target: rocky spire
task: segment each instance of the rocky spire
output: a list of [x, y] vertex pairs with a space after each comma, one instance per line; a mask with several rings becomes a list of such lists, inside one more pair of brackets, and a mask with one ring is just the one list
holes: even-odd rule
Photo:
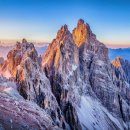
[[66, 24], [62, 26], [58, 31], [56, 37], [56, 41], [57, 41], [61, 44], [62, 43], [66, 40], [71, 39], [72, 41], [72, 36], [69, 30], [68, 31], [68, 26]]
[[116, 68], [121, 67], [121, 63], [122, 57], [121, 56], [117, 56], [116, 58], [112, 60], [113, 67], [114, 65]]
[[[74, 115], [75, 110], [74, 109], [72, 106], [71, 102], [68, 101], [68, 95], [70, 94], [71, 96], [71, 92], [68, 92], [68, 89], [71, 89], [71, 91], [77, 90], [77, 88], [73, 88], [72, 89], [73, 85], [70, 86], [66, 84], [71, 84], [71, 80], [70, 82], [69, 79], [76, 82], [77, 78], [78, 80], [78, 75], [79, 74], [75, 73], [75, 77], [72, 79], [69, 77], [72, 76], [75, 70], [78, 69], [79, 56], [78, 55], [78, 49], [73, 40], [72, 35], [68, 29], [67, 25], [65, 25], [61, 27], [57, 34], [56, 39], [54, 39], [45, 52], [42, 57], [43, 61], [43, 68], [45, 71], [45, 72], [51, 83], [51, 86], [53, 94], [54, 94], [61, 109], [62, 110], [66, 109], [65, 110], [63, 113], [64, 113], [66, 122], [68, 122], [72, 130], [73, 129], [80, 129], [80, 127], [78, 123], [77, 115]], [[74, 93], [69, 100], [73, 100], [73, 98], [76, 98]], [[68, 111], [70, 113], [69, 116], [67, 115]], [[77, 99], [76, 100], [78, 103]]]
[[[53, 64], [51, 65], [57, 66], [57, 65], [59, 61], [61, 56], [63, 59], [64, 55], [65, 57], [70, 56], [66, 54], [71, 53], [73, 53], [76, 49], [76, 45], [75, 45], [73, 40], [72, 35], [68, 29], [67, 25], [66, 24], [62, 26], [58, 31], [56, 37], [50, 44], [45, 52], [42, 57], [43, 60], [43, 64], [46, 64], [47, 62]], [[74, 57], [73, 59], [75, 59]]]
[[24, 37], [22, 40], [22, 43], [27, 43], [27, 41]]
[[87, 42], [88, 42], [90, 33], [90, 28], [88, 24], [83, 21], [85, 20], [79, 19], [77, 25], [77, 26], [73, 31], [72, 33], [73, 39], [76, 45], [79, 47], [82, 43]]
[[33, 44], [29, 43], [24, 39], [23, 38], [22, 43], [18, 42], [17, 43], [15, 47], [14, 49], [13, 47], [12, 51], [11, 49], [7, 55], [8, 65], [8, 67], [9, 71], [14, 78], [16, 76], [17, 68], [21, 63], [22, 61], [28, 57], [30, 57], [33, 61], [37, 61], [38, 57], [37, 51], [36, 50]]
[[[77, 127], [80, 121], [82, 126], [82, 116], [80, 116], [85, 113], [81, 109], [85, 107], [84, 101], [88, 102], [87, 97], [94, 98], [101, 103], [104, 107], [114, 115], [120, 118], [123, 115], [122, 118], [123, 120], [124, 115], [128, 115], [128, 114], [123, 107], [120, 100], [122, 94], [126, 95], [126, 92], [125, 92], [127, 85], [122, 87], [124, 92], [124, 94], [118, 87], [118, 81], [114, 83], [114, 77], [117, 78], [112, 71], [110, 62], [108, 58], [108, 50], [106, 46], [102, 43], [97, 40], [95, 35], [92, 32], [88, 24], [85, 23], [81, 18], [78, 22], [77, 27], [73, 30], [72, 35], [68, 30], [67, 26], [62, 26], [58, 32], [56, 37], [53, 41], [49, 46], [43, 55], [43, 68], [45, 72], [51, 83], [52, 92], [55, 96], [60, 107], [64, 114], [66, 122], [69, 122], [71, 129], [79, 128], [81, 127]], [[116, 124], [111, 118], [109, 124], [108, 123], [108, 115], [104, 120], [105, 121], [103, 124], [108, 124], [109, 125], [105, 128], [110, 129], [119, 129], [115, 128]], [[102, 130], [102, 118], [98, 123], [94, 123], [100, 126]], [[95, 108], [94, 113], [96, 112], [96, 115], [99, 116], [102, 114], [97, 112]], [[78, 109], [78, 104], [80, 104], [81, 108], [79, 107], [81, 114], [78, 113]], [[103, 112], [103, 118], [108, 114]], [[94, 129], [89, 127], [85, 124], [87, 129]], [[125, 116], [125, 119], [129, 120], [128, 116]], [[105, 110], [101, 107], [100, 112]], [[66, 114], [69, 112], [70, 113], [70, 117]], [[89, 113], [93, 116], [93, 111]], [[89, 107], [86, 105], [86, 111]], [[82, 97], [87, 98], [82, 100]], [[86, 122], [89, 119], [86, 117]], [[125, 110], [122, 110], [119, 109], [122, 108]], [[122, 111], [125, 113], [122, 115]], [[78, 116], [79, 122], [77, 119]], [[73, 59], [77, 59], [77, 61]], [[112, 79], [112, 75], [114, 75]], [[129, 96], [129, 90], [128, 93]], [[94, 105], [95, 106], [95, 102]]]
[[129, 83], [130, 83], [130, 70], [129, 72], [130, 68], [130, 62], [127, 60], [123, 59], [123, 57], [122, 56], [118, 56], [111, 61], [111, 62], [113, 69], [114, 67], [116, 77], [118, 78], [116, 79], [122, 79], [120, 80], [124, 82], [125, 81]]
[[58, 30], [57, 34], [57, 38], [58, 38], [64, 34], [65, 34], [69, 32], [68, 27], [66, 24], [64, 25]]

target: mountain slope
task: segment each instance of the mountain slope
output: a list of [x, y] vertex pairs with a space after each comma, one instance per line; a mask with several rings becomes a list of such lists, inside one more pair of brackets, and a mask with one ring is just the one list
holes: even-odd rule
[[21, 43], [18, 42], [15, 47], [11, 50], [9, 52], [7, 56], [7, 64], [5, 68], [10, 74], [10, 79], [8, 80], [11, 80], [15, 82], [17, 86], [17, 90], [22, 97], [26, 100], [32, 101], [34, 103], [38, 105], [45, 110], [46, 114], [48, 114], [50, 117], [54, 125], [57, 126], [57, 125], [61, 126], [64, 121], [63, 118], [61, 121], [62, 116], [57, 102], [52, 92], [51, 93], [50, 83], [46, 76], [45, 75], [43, 71], [42, 73], [41, 66], [41, 58], [39, 57], [38, 56], [37, 52], [33, 44], [32, 43], [28, 43], [24, 38]]
[[32, 101], [25, 101], [23, 97], [18, 93], [17, 88], [18, 87], [16, 83], [14, 81], [10, 81], [7, 79], [3, 77], [0, 77], [0, 130], [12, 130], [10, 129], [17, 130], [38, 130], [42, 130], [46, 129], [53, 130], [58, 130], [58, 127], [54, 125], [52, 120], [49, 114], [47, 114], [45, 110], [42, 109]]
[[[120, 100], [122, 97], [118, 95], [126, 94], [126, 92], [122, 92], [118, 87], [117, 84], [114, 84], [113, 73], [115, 71], [111, 66], [108, 56], [108, 50], [105, 45], [98, 41], [95, 36], [92, 32], [88, 24], [86, 24], [81, 18], [78, 22], [77, 27], [73, 30], [72, 35], [69, 31], [66, 25], [61, 28], [58, 32], [56, 37], [48, 47], [42, 57], [43, 61], [42, 65], [46, 75], [50, 79], [52, 91], [55, 95], [61, 109], [64, 113], [65, 118], [71, 127], [71, 129], [79, 128], [77, 126], [80, 121], [81, 129], [103, 129], [123, 129], [127, 126], [124, 126], [125, 122], [123, 121], [129, 122], [129, 118], [122, 117], [122, 110], [119, 108], [122, 107]], [[91, 120], [87, 121], [87, 111], [89, 111]], [[127, 89], [129, 93], [129, 84], [123, 88]], [[68, 112], [71, 112], [70, 117], [66, 116]], [[85, 114], [86, 116], [83, 120], [81, 115]], [[93, 106], [97, 101], [97, 107]], [[129, 114], [129, 112], [124, 111], [125, 114]], [[97, 112], [98, 109], [100, 109], [101, 113]], [[89, 101], [91, 105], [87, 106]], [[97, 117], [93, 118], [96, 113]], [[102, 116], [102, 118], [97, 118], [100, 117], [100, 113]], [[69, 106], [71, 106], [71, 110], [69, 110]], [[126, 100], [130, 98], [127, 96]], [[91, 98], [91, 101], [87, 100]], [[101, 125], [103, 124], [106, 125], [106, 126]], [[62, 110], [66, 109], [66, 111]], [[101, 121], [104, 120], [104, 122]]]

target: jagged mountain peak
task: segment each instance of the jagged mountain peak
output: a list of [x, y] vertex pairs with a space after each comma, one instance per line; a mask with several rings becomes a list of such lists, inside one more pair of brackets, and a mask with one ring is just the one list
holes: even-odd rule
[[121, 60], [123, 60], [122, 56], [117, 56], [117, 57], [113, 59], [111, 63], [112, 63], [112, 65], [116, 67], [116, 68], [121, 67]]
[[32, 58], [30, 59], [35, 62], [38, 61], [39, 58], [36, 50], [33, 44], [28, 42], [26, 41], [28, 40], [23, 39], [22, 42], [17, 42], [13, 49], [8, 52], [7, 57], [7, 61], [4, 61], [3, 65], [1, 66], [2, 74], [5, 76], [7, 76], [7, 74], [12, 77], [16, 77], [17, 69], [20, 64], [25, 60], [28, 58]]
[[79, 19], [78, 22], [78, 26], [80, 24], [84, 24], [84, 20], [83, 19]]
[[75, 49], [76, 51], [76, 45], [74, 43], [71, 32], [68, 30], [68, 26], [66, 24], [62, 26], [58, 31], [55, 39], [53, 39], [53, 40], [50, 44], [45, 52], [42, 57], [43, 61], [43, 66], [48, 62], [51, 64], [49, 65], [54, 64], [55, 67], [60, 65], [58, 63], [59, 61], [61, 56], [63, 58], [66, 54], [66, 57], [70, 55], [70, 53], [74, 51]]
[[72, 35], [68, 29], [68, 26], [66, 24], [64, 25], [59, 29], [57, 33], [56, 38], [55, 40], [59, 42], [59, 44], [63, 43], [64, 41], [69, 39], [72, 40]]
[[111, 62], [112, 65], [116, 71], [116, 74], [119, 80], [122, 79], [124, 79], [122, 80], [127, 82], [130, 83], [130, 70], [129, 72], [130, 68], [130, 62], [122, 57], [123, 56], [118, 56], [114, 58]]
[[77, 28], [82, 26], [86, 27], [87, 30], [91, 30], [91, 29], [88, 23], [83, 20], [84, 19], [79, 19], [77, 23], [76, 29]]
[[62, 26], [60, 30], [64, 31], [68, 31], [68, 26], [66, 24]]
[[83, 43], [86, 42], [88, 42], [91, 30], [90, 31], [90, 26], [86, 23], [83, 21], [85, 20], [79, 19], [76, 27], [73, 31], [72, 33], [73, 37], [73, 39], [76, 45], [79, 46]]
[[[128, 87], [127, 83], [122, 87], [121, 85], [122, 79], [126, 79], [125, 81], [130, 81], [126, 78], [125, 73], [128, 69], [126, 70], [120, 79], [120, 72], [122, 75], [123, 71], [119, 72], [113, 66], [113, 69], [108, 58], [108, 51], [107, 47], [96, 39], [96, 35], [91, 32], [90, 26], [81, 19], [77, 22], [77, 27], [73, 30], [72, 35], [66, 26], [61, 27], [57, 34], [57, 36], [49, 46], [43, 55], [43, 70], [45, 71], [46, 75], [49, 79], [51, 84], [52, 91], [56, 98], [61, 109], [62, 110], [67, 109], [64, 111], [65, 119], [69, 124], [72, 129], [78, 128], [79, 130], [78, 122], [81, 122], [81, 126], [82, 125], [89, 129], [94, 129], [89, 127], [87, 121], [88, 123], [88, 117], [86, 117], [86, 123], [83, 123], [83, 116], [86, 110], [88, 110], [88, 106], [84, 104], [84, 100], [86, 102], [87, 97], [93, 98], [99, 101], [103, 105], [100, 111], [104, 111], [104, 106], [108, 111], [103, 114], [104, 119], [104, 123], [109, 125], [104, 128], [109, 129], [120, 129], [115, 121], [110, 119], [111, 123], [109, 124], [105, 115], [110, 112], [112, 113], [111, 117], [117, 117], [117, 121], [122, 115], [122, 119], [130, 120], [127, 115], [128, 113], [124, 110], [128, 108], [121, 105], [121, 101], [122, 95], [126, 95], [126, 91], [123, 91]], [[71, 113], [70, 115], [74, 120], [75, 123], [66, 116], [68, 111]], [[97, 127], [103, 124], [97, 123], [96, 129], [104, 129]], [[120, 109], [122, 106], [124, 114]], [[98, 116], [102, 114], [96, 112]], [[74, 109], [69, 110], [70, 106]], [[130, 73], [126, 73], [130, 78], [129, 74]], [[122, 89], [118, 88], [120, 85]], [[78, 113], [75, 115], [72, 113]], [[89, 112], [92, 114], [94, 112]], [[84, 112], [82, 111], [84, 108]], [[78, 116], [79, 121], [77, 119]], [[129, 100], [129, 93], [128, 98]], [[126, 66], [123, 67], [126, 68]], [[122, 120], [121, 123], [122, 125]]]
[[27, 43], [27, 41], [24, 37], [22, 40], [22, 43]]

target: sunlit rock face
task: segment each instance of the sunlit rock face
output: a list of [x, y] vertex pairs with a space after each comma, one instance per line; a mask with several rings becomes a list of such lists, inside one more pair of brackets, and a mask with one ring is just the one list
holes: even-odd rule
[[38, 57], [37, 51], [36, 51], [34, 46], [32, 43], [28, 43], [24, 38], [22, 41], [22, 43], [18, 42], [15, 47], [15, 48], [10, 51], [7, 56], [8, 59], [6, 60], [8, 61], [6, 69], [8, 69], [10, 74], [13, 79], [14, 77], [17, 87], [17, 89], [20, 95], [26, 100], [32, 101], [38, 105], [43, 109], [45, 109], [46, 113], [50, 115], [54, 124], [61, 127], [63, 122], [64, 124], [65, 122], [63, 115], [62, 117], [61, 111], [59, 107], [55, 97], [51, 91], [51, 87], [50, 82], [45, 75], [41, 68], [41, 61], [42, 61], [41, 57]]
[[7, 55], [7, 59], [9, 64], [8, 67], [9, 71], [14, 78], [16, 76], [17, 68], [20, 64], [22, 61], [23, 60], [27, 58], [28, 57], [30, 57], [33, 61], [37, 61], [38, 57], [38, 56], [33, 44], [32, 43], [28, 43], [24, 38], [22, 41], [22, 43], [18, 42], [17, 43], [15, 48], [10, 51]]
[[[58, 32], [56, 38], [50, 44], [45, 52], [42, 57], [43, 62], [42, 63], [43, 69], [46, 75], [49, 79], [51, 83], [52, 90], [57, 100], [60, 107], [64, 114], [66, 120], [69, 124], [72, 129], [76, 128], [81, 129], [104, 129], [99, 122], [94, 126], [90, 119], [90, 124], [85, 123], [86, 118], [84, 116], [84, 122], [82, 119], [83, 117], [81, 116], [84, 112], [82, 111], [88, 110], [88, 106], [84, 106], [84, 102], [91, 102], [89, 107], [95, 111], [90, 111], [92, 116], [94, 112], [98, 115], [93, 105], [95, 99], [101, 106], [100, 111], [103, 111], [107, 109], [108, 113], [101, 112], [104, 119], [104, 124], [106, 124], [106, 129], [122, 129], [126, 126], [123, 125], [124, 119], [122, 116], [122, 110], [120, 109], [121, 105], [119, 94], [119, 90], [118, 85], [114, 83], [113, 74], [113, 69], [109, 60], [108, 55], [108, 50], [106, 46], [102, 43], [97, 40], [95, 35], [92, 32], [88, 24], [86, 24], [81, 18], [78, 22], [77, 27], [73, 30], [72, 35], [68, 30], [66, 25], [61, 28]], [[70, 121], [67, 115], [68, 112], [70, 112]], [[111, 117], [115, 117], [117, 121], [111, 119]], [[109, 125], [107, 119], [106, 115], [109, 117]], [[88, 97], [91, 97], [92, 101], [88, 100]], [[102, 122], [100, 118], [96, 117], [96, 118]], [[112, 113], [108, 116], [108, 114], [110, 111]], [[120, 124], [120, 126], [117, 125]]]
[[77, 26], [73, 31], [73, 38], [75, 42], [75, 44], [79, 47], [82, 43], [87, 42], [89, 42], [90, 32], [91, 34], [90, 30], [91, 32], [89, 25], [84, 22], [84, 20], [80, 19], [77, 24]]
[[116, 58], [111, 61], [112, 66], [115, 72], [116, 78], [117, 79], [122, 80], [123, 82], [123, 80], [127, 82], [129, 85], [130, 83], [130, 70], [129, 72], [130, 66], [130, 62], [129, 61], [124, 59], [120, 56], [117, 56]]
[[115, 66], [117, 68], [121, 67], [121, 61], [122, 57], [120, 56], [119, 56], [114, 59], [112, 61], [113, 66]]
[[[100, 42], [97, 40], [95, 35], [94, 35], [89, 27], [84, 33], [85, 35], [87, 32], [88, 36], [87, 38], [86, 36], [86, 41], [80, 42], [79, 51], [80, 70], [81, 75], [80, 75], [83, 82], [90, 85], [92, 87], [90, 87], [93, 91], [95, 96], [97, 96], [105, 107], [106, 107], [111, 111], [115, 111], [120, 115], [118, 100], [117, 102], [118, 103], [114, 104], [114, 100], [117, 100], [118, 98], [116, 94], [116, 91], [112, 88], [115, 88], [114, 84], [113, 84], [111, 76], [110, 76], [112, 72], [111, 71], [111, 67], [110, 62], [108, 58], [108, 50], [105, 45]], [[80, 27], [85, 26], [87, 29], [88, 24], [84, 23], [85, 22], [80, 22]], [[76, 30], [78, 30], [79, 26], [79, 21], [75, 29]], [[87, 85], [86, 89], [90, 88], [88, 86]], [[75, 35], [76, 38], [76, 35], [73, 33], [71, 34]], [[78, 20], [80, 21], [82, 20]], [[114, 110], [113, 108], [114, 106]], [[77, 36], [78, 37], [78, 34]]]
[[81, 125], [80, 127], [77, 117], [77, 116], [75, 113], [75, 108], [73, 108], [72, 103], [77, 104], [78, 104], [79, 100], [79, 99], [78, 95], [72, 94], [73, 93], [78, 92], [78, 87], [77, 87], [73, 86], [76, 85], [77, 86], [76, 81], [78, 79], [79, 75], [79, 73], [75, 70], [78, 69], [79, 64], [78, 53], [78, 49], [74, 43], [73, 38], [72, 40], [72, 35], [69, 31], [67, 25], [65, 25], [61, 27], [61, 28], [58, 32], [56, 37], [48, 47], [44, 54], [43, 55], [42, 60], [43, 58], [43, 66], [45, 73], [50, 80], [52, 91], [54, 94], [60, 107], [62, 112], [63, 112], [67, 123], [70, 125], [71, 129], [81, 129]]
[[0, 70], [1, 68], [1, 73], [6, 77], [14, 77], [15, 79], [18, 67], [21, 63], [24, 58], [29, 57], [34, 61], [37, 61], [38, 57], [37, 53], [33, 44], [32, 43], [28, 43], [24, 38], [22, 41], [22, 43], [18, 42], [17, 43], [15, 47], [11, 50], [9, 52], [7, 55], [7, 61], [6, 59], [2, 65], [1, 64]]

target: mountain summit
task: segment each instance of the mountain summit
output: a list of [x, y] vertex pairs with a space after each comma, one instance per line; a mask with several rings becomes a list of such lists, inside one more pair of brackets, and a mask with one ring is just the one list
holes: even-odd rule
[[[92, 33], [89, 25], [84, 22], [84, 20], [80, 19], [77, 24], [77, 27], [73, 30], [72, 35], [68, 30], [68, 28], [63, 26], [58, 32], [57, 35], [58, 37], [52, 41], [45, 52], [42, 57], [43, 61], [42, 65], [44, 71], [46, 75], [49, 79], [51, 84], [52, 91], [54, 94], [62, 111], [65, 109], [64, 114], [66, 121], [72, 129], [94, 129], [92, 128], [99, 129], [103, 129], [102, 123], [106, 129], [122, 129], [126, 126], [121, 126], [124, 121], [129, 121], [127, 113], [125, 110], [129, 108], [125, 106], [121, 103], [122, 101], [126, 103], [129, 99], [129, 95], [125, 98], [120, 95], [127, 95], [126, 91], [121, 91], [127, 89], [128, 94], [130, 92], [129, 85], [125, 85], [118, 89], [118, 82], [119, 82], [116, 78], [116, 73], [114, 68], [112, 67], [108, 57], [108, 51], [107, 47], [96, 39], [96, 35]], [[90, 111], [87, 104], [89, 101], [90, 105]], [[71, 113], [69, 118], [67, 115], [69, 111]], [[93, 118], [95, 112], [97, 117]], [[89, 122], [87, 117], [91, 117]], [[110, 121], [108, 125], [108, 121], [107, 123], [108, 118]], [[119, 79], [121, 83], [123, 79]], [[86, 112], [86, 116], [82, 117]], [[69, 106], [72, 106], [70, 111]], [[95, 125], [92, 124], [94, 120]], [[87, 112], [84, 111], [89, 111], [89, 115]], [[96, 102], [97, 106], [94, 105]], [[97, 112], [99, 109], [100, 113]], [[100, 119], [100, 114], [102, 116]]]
[[72, 35], [73, 35], [73, 39], [75, 43], [78, 47], [84, 42], [89, 42], [90, 33], [90, 29], [89, 25], [84, 22], [84, 20], [80, 19], [77, 24], [77, 27], [73, 30]]

